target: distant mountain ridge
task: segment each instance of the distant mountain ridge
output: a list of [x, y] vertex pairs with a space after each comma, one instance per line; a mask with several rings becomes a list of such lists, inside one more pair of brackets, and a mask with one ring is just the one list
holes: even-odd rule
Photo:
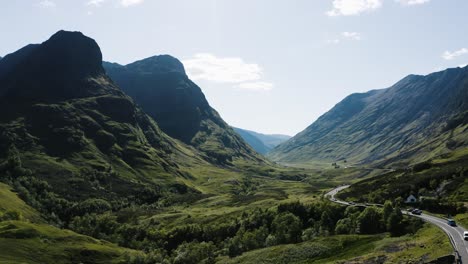
[[272, 160], [290, 163], [305, 163], [313, 161], [320, 161], [331, 162], [344, 159], [359, 163], [389, 163], [400, 162], [405, 163], [422, 161], [435, 155], [446, 153], [461, 147], [468, 146], [467, 126], [468, 122], [468, 67], [449, 69], [424, 76], [414, 75], [409, 75], [391, 87], [386, 89], [370, 91], [366, 93], [352, 94], [339, 103], [302, 132], [274, 149], [269, 156]]
[[232, 128], [253, 148], [259, 153], [266, 154], [275, 147], [291, 138], [291, 136], [278, 134], [264, 134], [253, 131], [243, 129], [234, 127]]
[[154, 118], [162, 130], [168, 135], [194, 147], [206, 154], [213, 161], [219, 163], [230, 163], [234, 157], [254, 161], [264, 161], [261, 157], [238, 135], [231, 128], [209, 104], [200, 88], [188, 78], [182, 63], [174, 57], [167, 55], [161, 55], [144, 59], [124, 66], [114, 63], [102, 63], [108, 74], [123, 91], [134, 99], [150, 116]]

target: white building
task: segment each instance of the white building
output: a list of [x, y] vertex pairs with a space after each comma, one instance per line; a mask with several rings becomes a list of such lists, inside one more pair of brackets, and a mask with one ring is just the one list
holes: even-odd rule
[[413, 195], [409, 195], [406, 200], [405, 203], [416, 203], [418, 201], [417, 198]]

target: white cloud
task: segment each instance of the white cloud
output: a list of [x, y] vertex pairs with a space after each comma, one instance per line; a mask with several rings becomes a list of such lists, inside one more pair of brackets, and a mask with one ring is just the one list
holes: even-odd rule
[[325, 13], [329, 16], [338, 16], [343, 15], [341, 16], [359, 15], [360, 13], [367, 12], [380, 8], [382, 6], [383, 0], [334, 0], [332, 4], [333, 4], [333, 9]]
[[361, 33], [357, 32], [352, 32], [344, 31], [346, 32], [342, 32], [338, 37], [334, 39], [330, 39], [325, 42], [328, 44], [332, 44], [336, 45], [346, 40], [351, 40], [358, 41], [362, 39], [362, 37]]
[[468, 66], [468, 64], [460, 64], [462, 65], [458, 65], [458, 67], [463, 68]]
[[240, 58], [220, 58], [208, 53], [198, 53], [200, 54], [195, 54], [193, 58], [183, 61], [186, 69], [193, 80], [205, 80], [217, 82], [232, 83], [238, 83], [247, 81], [258, 80], [261, 78], [262, 70], [259, 65], [246, 63]]
[[243, 58], [233, 57], [229, 57], [221, 58], [209, 53], [198, 53], [189, 59], [183, 60], [183, 63], [187, 72], [191, 79], [195, 80], [202, 80], [220, 83], [226, 83], [235, 84], [235, 87], [242, 89], [257, 90], [272, 90], [273, 84], [263, 81], [263, 69], [257, 64], [244, 62]]
[[345, 38], [353, 40], [361, 40], [361, 34], [357, 32], [342, 32], [342, 36]]
[[413, 5], [417, 5], [424, 4], [430, 2], [430, 0], [395, 0], [395, 1], [400, 3], [400, 4], [409, 6]]
[[47, 8], [52, 8], [56, 7], [56, 6], [55, 2], [48, 0], [44, 0], [40, 2], [39, 1], [39, 5], [42, 7]]
[[112, 1], [106, 0], [87, 0], [85, 3], [86, 6], [92, 7], [96, 7], [96, 8], [100, 7], [105, 4], [109, 2], [114, 2], [116, 7], [128, 7], [136, 5], [141, 4], [145, 1], [143, 0], [116, 0]]
[[442, 58], [446, 60], [451, 60], [455, 58], [463, 55], [468, 53], [468, 49], [467, 48], [463, 48], [461, 49], [456, 51], [450, 52], [451, 51], [446, 51], [442, 54]]
[[105, 0], [91, 0], [87, 2], [86, 5], [91, 6], [99, 7], [100, 6], [105, 2], [107, 1]]
[[126, 7], [127, 7], [143, 3], [145, 1], [143, 0], [121, 0], [120, 3], [121, 6]]
[[329, 39], [331, 40], [327, 40], [327, 44], [339, 44], [340, 43], [340, 39]]
[[240, 89], [254, 90], [259, 91], [259, 90], [268, 91], [272, 89], [273, 88], [273, 84], [268, 82], [246, 82], [238, 85], [236, 87]]

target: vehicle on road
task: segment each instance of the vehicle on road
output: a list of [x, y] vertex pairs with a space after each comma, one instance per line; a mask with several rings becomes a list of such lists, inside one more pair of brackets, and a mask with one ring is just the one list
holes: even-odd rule
[[[437, 216], [433, 216], [429, 214], [420, 216], [422, 219], [433, 225], [434, 225], [443, 230], [451, 237], [452, 246], [458, 249], [459, 257], [460, 260], [468, 264], [468, 249], [466, 246], [468, 242], [468, 230], [462, 230], [461, 227], [455, 228], [449, 228], [444, 225], [446, 224], [452, 226], [457, 227], [456, 223], [452, 218], [452, 216], [448, 215], [445, 218]], [[333, 202], [344, 205], [365, 206], [375, 206], [384, 207], [380, 204], [375, 204], [366, 202], [357, 204], [355, 202], [349, 201], [349, 202], [337, 199], [337, 200]], [[407, 212], [406, 215], [414, 215], [413, 210], [420, 213], [423, 212], [419, 209], [414, 207], [409, 207], [412, 205], [409, 205], [403, 210]], [[335, 195], [344, 188], [338, 187], [328, 193], [331, 195], [328, 198], [333, 201], [331, 194]], [[459, 245], [462, 245], [463, 248], [460, 248]]]
[[417, 215], [421, 215], [422, 214], [422, 210], [416, 209], [415, 209], [411, 211], [412, 214]]
[[447, 222], [447, 224], [454, 227], [458, 225], [456, 223], [455, 220], [452, 219], [448, 219]]

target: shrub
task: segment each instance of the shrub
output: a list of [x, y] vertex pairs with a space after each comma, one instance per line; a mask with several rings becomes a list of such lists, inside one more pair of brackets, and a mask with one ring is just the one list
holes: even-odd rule
[[302, 225], [300, 219], [292, 213], [281, 213], [273, 220], [272, 227], [278, 243], [296, 243], [300, 241], [302, 232]]
[[17, 211], [11, 210], [9, 210], [0, 215], [0, 221], [17, 220], [21, 220], [22, 218], [21, 213], [20, 213]]

